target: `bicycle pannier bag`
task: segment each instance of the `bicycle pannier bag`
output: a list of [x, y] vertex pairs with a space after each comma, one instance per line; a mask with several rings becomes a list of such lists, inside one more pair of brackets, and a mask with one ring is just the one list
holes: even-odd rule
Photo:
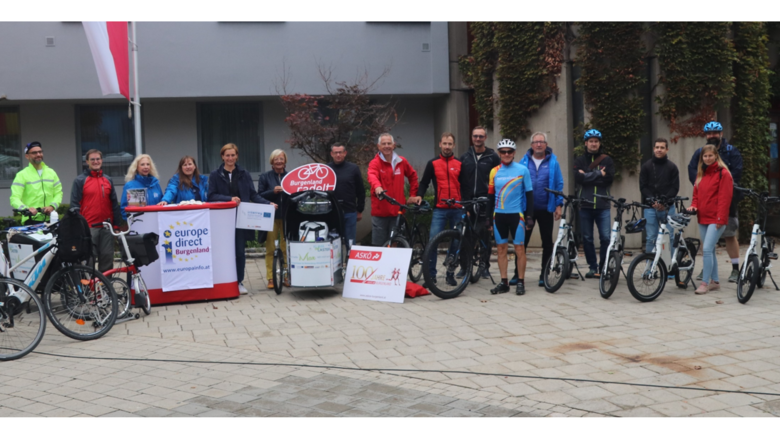
[[79, 263], [88, 259], [91, 255], [92, 245], [91, 234], [89, 225], [84, 217], [78, 213], [69, 211], [59, 222], [57, 234], [57, 254], [61, 261], [69, 263]]
[[[158, 233], [151, 233], [139, 234], [135, 232], [130, 232], [125, 237], [131, 254], [134, 259], [134, 266], [139, 267], [146, 266], [156, 261], [159, 257], [157, 250], [157, 246], [159, 239]], [[119, 245], [123, 260], [129, 259], [125, 253], [124, 245]]]

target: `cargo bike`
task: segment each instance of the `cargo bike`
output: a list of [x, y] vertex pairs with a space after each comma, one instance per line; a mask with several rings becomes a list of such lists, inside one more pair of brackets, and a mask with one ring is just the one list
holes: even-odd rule
[[282, 231], [286, 241], [286, 257], [277, 236], [276, 248], [273, 255], [272, 278], [275, 292], [280, 295], [284, 287], [315, 288], [329, 288], [343, 283], [347, 254], [343, 247], [347, 241], [344, 232], [344, 216], [338, 201], [331, 191], [308, 190], [290, 195], [276, 211], [283, 223]]

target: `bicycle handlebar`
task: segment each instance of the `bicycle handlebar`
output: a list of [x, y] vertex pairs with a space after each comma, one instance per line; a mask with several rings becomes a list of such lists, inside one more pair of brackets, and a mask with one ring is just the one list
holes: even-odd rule
[[13, 209], [13, 212], [19, 214], [23, 216], [32, 217], [38, 214], [43, 214], [48, 216], [50, 214], [44, 212], [44, 207], [29, 207], [31, 208], [35, 208], [37, 212], [38, 213], [34, 214], [30, 212], [29, 208], [19, 209]]
[[736, 190], [746, 194], [746, 195], [757, 198], [764, 198], [766, 203], [775, 203], [780, 202], [780, 197], [775, 197], [769, 196], [769, 192], [763, 192], [759, 193], [751, 189], [747, 188], [740, 187], [735, 185], [734, 188]]

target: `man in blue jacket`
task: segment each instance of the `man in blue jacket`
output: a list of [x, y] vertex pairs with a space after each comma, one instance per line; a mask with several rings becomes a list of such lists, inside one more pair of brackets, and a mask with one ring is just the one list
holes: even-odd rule
[[[563, 191], [564, 183], [561, 169], [557, 159], [548, 145], [546, 133], [536, 132], [531, 137], [531, 147], [519, 162], [529, 169], [533, 186], [534, 223], [527, 227], [525, 235], [525, 247], [528, 247], [535, 224], [539, 224], [543, 250], [541, 272], [538, 285], [543, 287], [543, 269], [552, 255], [553, 245], [553, 228], [554, 222], [559, 220], [562, 212], [563, 198], [552, 194], [543, 189], [547, 188], [558, 191]], [[515, 275], [509, 284], [516, 284], [518, 275], [516, 270]]]
[[[720, 157], [728, 167], [733, 179], [734, 185], [739, 185], [743, 169], [743, 161], [739, 150], [734, 146], [728, 143], [727, 139], [722, 136], [723, 127], [719, 122], [711, 121], [705, 125], [703, 130], [707, 140], [714, 139], [720, 140], [718, 151]], [[734, 283], [739, 276], [739, 246], [737, 238], [737, 232], [739, 225], [737, 211], [737, 207], [741, 199], [735, 191], [730, 207], [728, 223], [725, 231], [722, 236], [725, 240], [727, 252], [731, 260], [732, 268], [728, 281]], [[692, 184], [695, 184], [701, 147], [693, 155], [688, 167], [689, 178]], [[701, 280], [702, 274], [700, 273], [696, 280]]]

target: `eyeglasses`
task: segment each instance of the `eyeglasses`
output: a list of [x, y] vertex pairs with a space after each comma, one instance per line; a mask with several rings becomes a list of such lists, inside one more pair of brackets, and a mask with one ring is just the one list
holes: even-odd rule
[[28, 154], [33, 155], [42, 155], [43, 153], [43, 152], [39, 150], [40, 151], [32, 151], [28, 152]]
[[513, 150], [499, 150], [499, 153], [503, 155], [510, 155], [515, 153], [515, 151]]
[[484, 135], [472, 135], [472, 138], [483, 139], [481, 138], [486, 138], [486, 136]]
[[534, 145], [538, 145], [547, 144], [547, 142], [545, 141], [535, 141], [530, 144]]
[[91, 158], [87, 161], [94, 162], [98, 162], [102, 161], [102, 158]]

